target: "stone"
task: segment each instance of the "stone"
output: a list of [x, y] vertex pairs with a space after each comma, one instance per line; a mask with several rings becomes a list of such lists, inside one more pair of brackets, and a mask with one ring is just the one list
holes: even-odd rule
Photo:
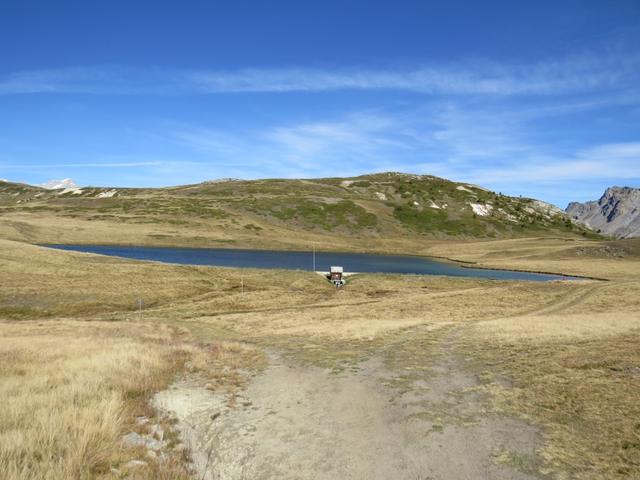
[[163, 443], [149, 436], [145, 435], [141, 435], [135, 432], [131, 432], [123, 437], [123, 444], [128, 447], [136, 447], [141, 446], [149, 449], [156, 450], [162, 449]]
[[570, 203], [566, 210], [573, 220], [597, 231], [620, 238], [640, 237], [640, 188], [622, 187], [609, 187], [598, 201], [591, 201], [583, 203], [575, 202]]

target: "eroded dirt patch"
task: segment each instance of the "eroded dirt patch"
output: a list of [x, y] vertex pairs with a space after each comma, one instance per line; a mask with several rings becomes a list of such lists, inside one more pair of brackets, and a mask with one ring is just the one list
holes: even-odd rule
[[301, 365], [272, 353], [269, 367], [261, 374], [255, 377], [231, 406], [225, 396], [200, 387], [195, 379], [183, 379], [154, 398], [155, 406], [177, 418], [183, 441], [193, 450], [194, 466], [200, 477], [207, 479], [259, 479], [282, 478], [305, 479], [481, 479], [485, 478], [527, 480], [542, 478], [537, 472], [536, 450], [540, 444], [539, 431], [519, 420], [486, 413], [475, 375], [466, 371], [452, 352], [452, 340], [450, 336], [443, 342], [437, 362], [418, 379], [413, 379], [399, 391], [393, 383], [402, 374], [389, 368], [381, 355], [360, 364], [357, 370], [338, 373], [316, 367]]

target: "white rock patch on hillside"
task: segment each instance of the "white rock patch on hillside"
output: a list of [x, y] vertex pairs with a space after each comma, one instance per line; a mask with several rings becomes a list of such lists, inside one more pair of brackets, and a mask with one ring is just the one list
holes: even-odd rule
[[473, 211], [476, 215], [485, 216], [490, 216], [493, 209], [494, 208], [490, 205], [485, 205], [473, 203], [472, 203], [470, 204], [469, 204]]
[[96, 198], [110, 198], [117, 194], [117, 190], [113, 189], [105, 192], [101, 192], [100, 194], [96, 195]]
[[516, 223], [518, 223], [518, 219], [514, 216], [502, 209], [498, 209], [500, 216], [511, 222]]
[[475, 193], [471, 190], [461, 185], [456, 187], [456, 190], [461, 191], [463, 191], [474, 194]]
[[65, 188], [65, 189], [59, 192], [59, 195], [70, 193], [74, 195], [78, 195], [83, 193], [83, 190], [78, 188]]
[[467, 184], [468, 187], [471, 188], [482, 190], [486, 192], [491, 192], [490, 190], [481, 186], [473, 184]]
[[380, 192], [376, 192], [376, 196], [377, 196], [379, 200], [386, 201], [387, 199], [387, 198], [385, 194]]
[[542, 201], [536, 200], [533, 203], [535, 209], [544, 213], [548, 215], [554, 214], [555, 215], [560, 215], [564, 214], [564, 211], [554, 205]]

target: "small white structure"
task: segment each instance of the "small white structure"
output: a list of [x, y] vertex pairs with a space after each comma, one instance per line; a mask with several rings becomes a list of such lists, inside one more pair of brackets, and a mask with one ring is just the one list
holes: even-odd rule
[[342, 266], [331, 266], [329, 276], [330, 281], [337, 287], [343, 286], [345, 282], [343, 276], [344, 270]]

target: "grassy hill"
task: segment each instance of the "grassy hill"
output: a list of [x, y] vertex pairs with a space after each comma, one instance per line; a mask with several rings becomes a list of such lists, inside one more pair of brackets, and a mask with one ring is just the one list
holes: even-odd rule
[[594, 236], [585, 227], [572, 223], [560, 209], [535, 199], [511, 197], [473, 185], [452, 182], [438, 177], [391, 173], [383, 173], [350, 178], [333, 178], [306, 180], [271, 179], [251, 181], [227, 180], [167, 188], [87, 188], [48, 190], [28, 185], [0, 182], [0, 224], [3, 238], [33, 242], [74, 242], [125, 243], [210, 246], [256, 246], [282, 248], [299, 248], [314, 244], [320, 248], [342, 248], [379, 249], [383, 241], [387, 250], [411, 250], [410, 246], [429, 240], [456, 239], [491, 239], [539, 236]]

